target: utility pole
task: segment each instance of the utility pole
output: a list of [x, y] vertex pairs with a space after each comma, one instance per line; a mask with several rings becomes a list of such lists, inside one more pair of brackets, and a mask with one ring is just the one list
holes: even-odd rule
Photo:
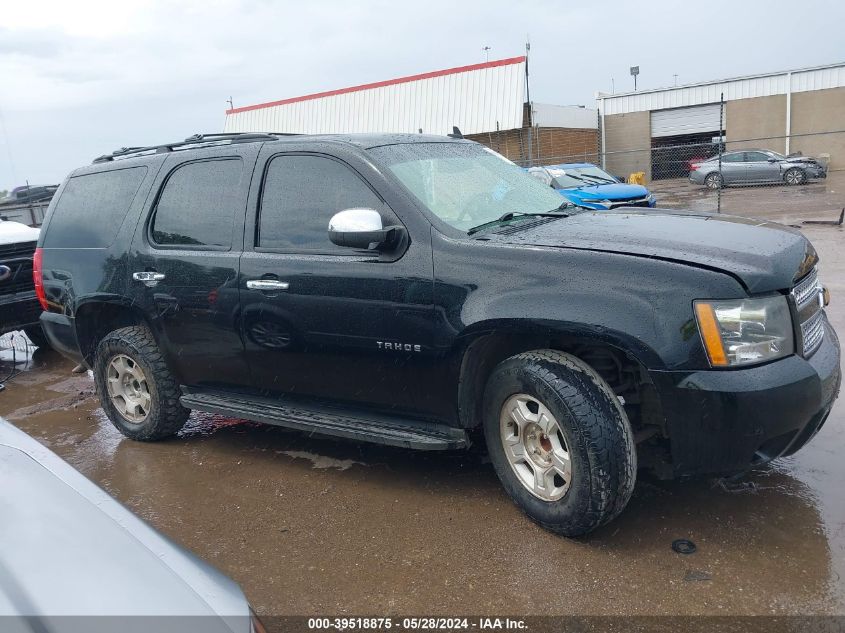
[[486, 62], [489, 62], [489, 52], [492, 48], [489, 46], [485, 46], [481, 49], [485, 54], [486, 58]]
[[229, 105], [229, 109], [232, 110], [234, 109], [232, 97], [230, 96], [227, 102]]
[[674, 81], [674, 85], [676, 88], [677, 84], [678, 74], [673, 74]]
[[526, 50], [525, 62], [526, 101], [528, 108], [528, 163], [530, 167], [533, 163], [533, 150], [532, 146], [533, 142], [533, 110], [530, 97], [529, 76], [529, 67], [530, 39], [526, 35], [525, 52]]

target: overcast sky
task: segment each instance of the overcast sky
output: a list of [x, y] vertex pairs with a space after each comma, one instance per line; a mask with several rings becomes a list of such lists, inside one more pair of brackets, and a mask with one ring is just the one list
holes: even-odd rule
[[639, 88], [670, 86], [676, 73], [681, 83], [845, 61], [844, 2], [755, 2], [707, 0], [703, 2], [530, 2], [487, 0], [366, 1], [347, 2], [244, 0], [155, 1], [121, 0], [2, 1], [0, 15], [0, 191], [24, 183], [57, 183], [71, 170], [119, 147], [173, 141], [197, 132], [222, 131], [228, 96], [239, 106], [484, 61], [483, 46], [491, 46], [491, 60], [523, 54], [526, 35], [531, 35], [531, 98], [545, 103], [593, 105], [596, 91], [631, 89], [630, 65], [640, 65]]

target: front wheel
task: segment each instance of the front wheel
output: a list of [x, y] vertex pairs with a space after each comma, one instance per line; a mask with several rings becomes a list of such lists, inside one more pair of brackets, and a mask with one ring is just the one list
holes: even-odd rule
[[118, 329], [106, 335], [98, 345], [94, 365], [94, 376], [101, 403], [106, 414], [117, 429], [126, 436], [136, 440], [152, 441], [172, 436], [181, 429], [190, 412], [179, 403], [180, 387], [171, 374], [149, 329], [143, 326], [132, 326]]
[[610, 521], [624, 509], [633, 491], [636, 478], [636, 453], [629, 421], [616, 396], [606, 382], [587, 365], [573, 356], [553, 350], [538, 350], [517, 355], [502, 362], [493, 371], [484, 393], [484, 434], [492, 463], [505, 489], [514, 501], [530, 518], [551, 531], [568, 536], [583, 535]]
[[789, 168], [784, 174], [784, 180], [787, 185], [800, 185], [806, 182], [807, 178], [806, 174], [802, 169], [798, 168]]

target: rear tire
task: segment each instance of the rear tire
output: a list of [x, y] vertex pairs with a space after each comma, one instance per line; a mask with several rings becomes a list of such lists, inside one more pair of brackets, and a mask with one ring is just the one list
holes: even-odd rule
[[492, 463], [505, 489], [515, 503], [532, 519], [547, 529], [566, 536], [583, 535], [612, 520], [624, 509], [634, 489], [637, 467], [635, 446], [629, 421], [616, 396], [608, 385], [592, 368], [571, 355], [552, 350], [538, 350], [513, 356], [498, 365], [489, 378], [484, 395], [484, 434]]
[[722, 178], [720, 174], [716, 172], [709, 174], [705, 177], [704, 183], [706, 187], [712, 190], [718, 189], [722, 187]]
[[132, 439], [144, 441], [155, 441], [174, 435], [182, 428], [190, 412], [178, 402], [181, 394], [179, 386], [171, 374], [149, 329], [143, 326], [130, 326], [113, 331], [106, 335], [97, 347], [94, 365], [95, 381], [102, 406], [110, 420], [121, 433]]
[[807, 176], [805, 171], [799, 168], [794, 167], [787, 170], [784, 174], [784, 182], [788, 185], [792, 186], [804, 184], [807, 180]]

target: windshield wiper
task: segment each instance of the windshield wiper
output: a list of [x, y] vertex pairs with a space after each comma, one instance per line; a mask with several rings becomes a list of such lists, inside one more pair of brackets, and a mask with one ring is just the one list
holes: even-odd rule
[[591, 178], [599, 181], [605, 183], [612, 184], [616, 184], [616, 181], [602, 177], [589, 174], [582, 174], [580, 175], [584, 178]]
[[548, 212], [508, 212], [495, 219], [471, 228], [467, 231], [467, 235], [472, 235], [482, 230], [489, 228], [493, 228], [511, 220], [522, 217], [568, 217], [568, 213], [563, 213], [562, 210], [575, 205], [565, 202], [558, 207]]

